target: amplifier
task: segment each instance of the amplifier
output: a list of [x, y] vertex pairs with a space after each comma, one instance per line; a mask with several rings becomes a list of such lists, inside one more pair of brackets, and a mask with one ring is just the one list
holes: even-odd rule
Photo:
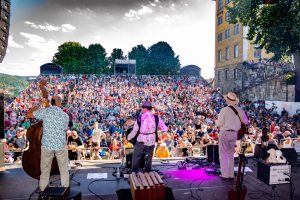
[[290, 183], [291, 169], [291, 165], [285, 164], [271, 164], [267, 163], [264, 161], [258, 161], [257, 170], [257, 178], [263, 182], [269, 185], [274, 185], [281, 184]]
[[57, 187], [47, 186], [44, 191], [41, 193], [39, 198], [42, 200], [49, 200], [51, 199], [64, 200], [66, 199], [70, 192], [70, 187]]

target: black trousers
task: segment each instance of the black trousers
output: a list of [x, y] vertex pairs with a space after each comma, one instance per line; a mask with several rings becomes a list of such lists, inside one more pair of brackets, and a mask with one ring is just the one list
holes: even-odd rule
[[145, 153], [145, 171], [149, 172], [151, 171], [152, 161], [153, 154], [154, 148], [156, 146], [146, 146], [142, 143], [141, 142], [137, 142], [134, 147], [132, 163], [132, 171], [135, 172], [139, 171], [139, 164], [140, 160]]

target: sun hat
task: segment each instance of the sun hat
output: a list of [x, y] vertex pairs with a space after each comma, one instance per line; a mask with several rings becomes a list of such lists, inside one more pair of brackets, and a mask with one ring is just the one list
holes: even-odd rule
[[226, 95], [224, 95], [224, 99], [226, 100], [229, 105], [237, 105], [239, 102], [239, 100], [236, 94], [232, 92], [228, 92], [228, 94]]

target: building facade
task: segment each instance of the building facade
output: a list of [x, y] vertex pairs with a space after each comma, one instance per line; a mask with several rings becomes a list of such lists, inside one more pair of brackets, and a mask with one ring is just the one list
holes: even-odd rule
[[0, 0], [1, 5], [0, 14], [0, 63], [2, 62], [6, 53], [6, 51], [8, 43], [9, 32], [10, 20], [10, 0]]
[[245, 79], [247, 79], [247, 63], [254, 63], [260, 61], [264, 59], [270, 59], [272, 56], [272, 54], [267, 54], [264, 49], [259, 49], [248, 40], [246, 38], [248, 32], [248, 28], [241, 25], [241, 23], [233, 24], [229, 24], [229, 12], [227, 12], [226, 6], [232, 6], [231, 0], [216, 0], [216, 9], [215, 18], [216, 22], [215, 33], [215, 87], [220, 88], [221, 93], [226, 93], [230, 91], [242, 90]]

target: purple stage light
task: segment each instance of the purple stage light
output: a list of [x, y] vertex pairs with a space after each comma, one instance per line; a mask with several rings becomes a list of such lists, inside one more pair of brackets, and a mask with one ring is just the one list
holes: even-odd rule
[[201, 182], [209, 182], [218, 179], [218, 176], [211, 175], [207, 175], [207, 174], [205, 171], [205, 169], [192, 169], [188, 170], [180, 170], [168, 171], [164, 171], [163, 174], [169, 176], [173, 179], [180, 179], [181, 181], [188, 182], [194, 181], [198, 179], [200, 183]]

